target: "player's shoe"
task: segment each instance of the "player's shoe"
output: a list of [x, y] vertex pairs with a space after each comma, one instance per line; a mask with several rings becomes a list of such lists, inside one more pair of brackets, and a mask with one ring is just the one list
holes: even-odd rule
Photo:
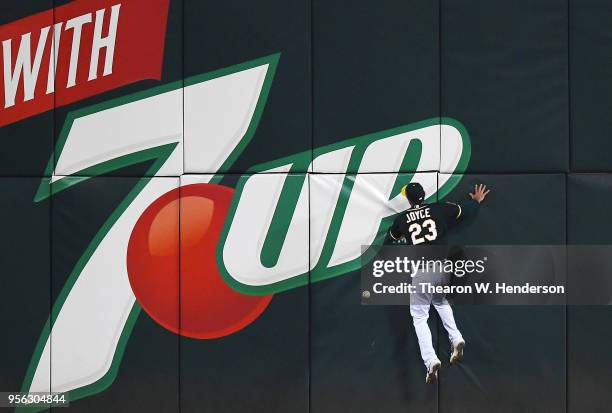
[[425, 382], [427, 383], [425, 384], [432, 384], [436, 382], [438, 378], [438, 371], [440, 370], [441, 366], [441, 361], [438, 359], [433, 359], [435, 360], [431, 361], [428, 368]]
[[452, 351], [450, 359], [450, 364], [458, 363], [463, 361], [463, 353], [465, 345], [465, 340], [461, 340], [452, 346]]

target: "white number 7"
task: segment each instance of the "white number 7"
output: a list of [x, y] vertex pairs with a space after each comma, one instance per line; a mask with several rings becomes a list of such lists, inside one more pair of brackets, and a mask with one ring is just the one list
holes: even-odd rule
[[[170, 84], [81, 110], [69, 115], [57, 145], [55, 169], [51, 159], [47, 171], [54, 171], [49, 188], [45, 179], [34, 200], [39, 201], [84, 180], [81, 176], [94, 176], [149, 159], [156, 160], [146, 175], [150, 177], [141, 179], [100, 230], [76, 265], [54, 305], [49, 325], [41, 334], [23, 384], [23, 392], [70, 392], [70, 399], [75, 399], [102, 391], [114, 380], [125, 345], [140, 310], [128, 281], [126, 261], [127, 245], [132, 228], [143, 211], [158, 197], [177, 186], [183, 170], [210, 174], [202, 183], [232, 163], [253, 135], [265, 103], [279, 55], [274, 55], [243, 64]], [[183, 147], [189, 150], [183, 166]], [[156, 176], [174, 176], [174, 178], [151, 178]]]

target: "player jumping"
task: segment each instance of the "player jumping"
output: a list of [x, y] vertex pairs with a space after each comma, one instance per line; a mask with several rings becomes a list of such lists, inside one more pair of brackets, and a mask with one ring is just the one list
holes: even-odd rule
[[[467, 216], [475, 214], [479, 205], [485, 198], [489, 192], [484, 184], [475, 185], [473, 193], [468, 193], [471, 199], [459, 204], [448, 202], [440, 202], [429, 204], [424, 204], [425, 194], [423, 187], [417, 183], [410, 183], [401, 190], [411, 205], [409, 209], [398, 215], [388, 233], [388, 237], [392, 242], [416, 245], [438, 244], [448, 230]], [[427, 369], [426, 380], [428, 384], [436, 382], [441, 363], [437, 356], [433, 347], [431, 334], [427, 322], [431, 303], [433, 304], [448, 334], [451, 345], [450, 364], [462, 361], [465, 342], [455, 322], [452, 310], [444, 294], [423, 292], [419, 286], [414, 293], [410, 294], [410, 308], [422, 358]], [[450, 285], [450, 275], [444, 273], [422, 272], [414, 276], [413, 283], [426, 284], [437, 286]]]

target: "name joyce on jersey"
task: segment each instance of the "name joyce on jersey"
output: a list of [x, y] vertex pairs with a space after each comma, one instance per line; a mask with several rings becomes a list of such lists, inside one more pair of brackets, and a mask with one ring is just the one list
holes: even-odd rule
[[410, 223], [414, 221], [426, 219], [431, 217], [430, 213], [430, 209], [425, 207], [426, 208], [420, 209], [407, 211], [406, 215], [407, 223]]

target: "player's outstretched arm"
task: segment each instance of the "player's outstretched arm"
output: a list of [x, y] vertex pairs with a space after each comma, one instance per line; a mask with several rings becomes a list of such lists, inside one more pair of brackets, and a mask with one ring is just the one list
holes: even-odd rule
[[479, 208], [480, 203], [482, 203], [490, 191], [485, 184], [478, 184], [474, 186], [474, 192], [468, 194], [471, 199], [461, 204], [464, 211], [464, 218], [470, 217], [474, 217], [477, 213]]
[[489, 192], [490, 192], [484, 184], [479, 184], [474, 186], [474, 192], [469, 194], [470, 199], [469, 200], [458, 203], [447, 202], [445, 207], [446, 209], [446, 214], [449, 220], [449, 224], [456, 223], [465, 219], [470, 219], [477, 215], [479, 205], [486, 197]]
[[490, 191], [491, 190], [488, 190], [486, 185], [482, 184], [477, 184], [479, 185], [475, 185], [473, 193], [469, 193], [469, 196], [474, 200], [479, 203], [481, 203], [486, 197]]

